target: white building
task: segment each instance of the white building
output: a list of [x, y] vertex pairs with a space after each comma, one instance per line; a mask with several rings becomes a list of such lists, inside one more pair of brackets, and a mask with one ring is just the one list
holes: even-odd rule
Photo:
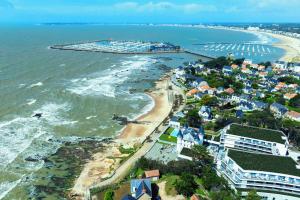
[[175, 116], [171, 118], [169, 122], [169, 126], [176, 129], [180, 129], [180, 126], [179, 117], [177, 117]]
[[280, 131], [267, 129], [257, 128], [258, 127], [245, 126], [237, 124], [232, 124], [227, 126], [221, 130], [221, 135], [220, 142], [222, 147], [238, 149], [246, 151], [251, 151], [261, 153], [277, 155], [286, 156], [288, 149], [288, 141], [286, 136]]
[[300, 63], [295, 63], [292, 69], [294, 69], [292, 70], [298, 73], [300, 73]]
[[213, 119], [212, 112], [211, 108], [208, 106], [201, 106], [200, 110], [198, 111], [198, 115], [205, 121], [209, 121]]
[[[300, 169], [296, 162], [291, 157], [278, 156], [263, 154], [258, 154], [230, 149], [226, 149], [225, 151], [221, 151], [218, 155], [217, 166], [217, 172], [228, 180], [231, 187], [235, 189], [239, 189], [241, 191], [245, 191], [250, 189], [254, 189], [258, 191], [259, 195], [263, 196], [265, 200], [295, 200], [300, 198]], [[299, 196], [295, 198], [293, 195]]]
[[252, 60], [248, 59], [245, 59], [243, 63], [243, 64], [247, 65], [251, 65], [253, 63]]
[[288, 66], [287, 68], [287, 63], [283, 61], [275, 61], [273, 64], [275, 68], [277, 68], [283, 70], [287, 70]]

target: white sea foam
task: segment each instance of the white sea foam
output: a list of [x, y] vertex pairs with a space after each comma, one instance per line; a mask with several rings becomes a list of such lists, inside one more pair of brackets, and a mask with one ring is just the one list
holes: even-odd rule
[[101, 125], [100, 124], [99, 129], [105, 129], [109, 128], [109, 127], [105, 125]]
[[26, 84], [19, 84], [19, 88], [22, 88], [26, 86]]
[[258, 41], [252, 41], [252, 43], [268, 44], [272, 43], [274, 42], [274, 38], [273, 38], [268, 35], [264, 33], [256, 32], [250, 32], [253, 34], [258, 38]]
[[143, 98], [142, 99], [146, 100], [147, 99], [149, 103], [141, 109], [141, 111], [137, 114], [133, 114], [129, 116], [130, 120], [133, 120], [138, 118], [143, 115], [148, 113], [154, 108], [155, 104], [155, 103], [154, 99], [150, 96], [146, 94], [139, 95]]
[[64, 64], [60, 64], [59, 67], [65, 67], [67, 65], [63, 63]]
[[6, 182], [0, 183], [0, 199], [2, 199], [15, 187], [20, 183], [22, 179], [19, 179], [19, 180], [12, 182]]
[[0, 166], [4, 167], [15, 160], [19, 154], [26, 150], [32, 143], [36, 139], [40, 137], [45, 134], [49, 134], [49, 125], [57, 125], [70, 124], [70, 122], [60, 117], [60, 111], [69, 109], [67, 104], [51, 104], [51, 103], [43, 106], [39, 109], [32, 113], [42, 113], [42, 118], [38, 119], [31, 116], [23, 117], [18, 117], [9, 121], [1, 122], [0, 123]]
[[32, 84], [28, 87], [30, 88], [43, 86], [43, 83], [41, 82], [37, 82], [39, 83]]
[[85, 118], [88, 120], [94, 118], [96, 118], [98, 116], [96, 115], [92, 116], [89, 116]]
[[35, 99], [28, 99], [27, 101], [27, 105], [32, 105], [32, 104], [36, 103], [37, 100]]
[[79, 95], [101, 95], [109, 97], [116, 97], [116, 86], [120, 85], [125, 82], [134, 70], [141, 69], [145, 69], [150, 64], [155, 62], [155, 60], [149, 57], [145, 56], [141, 57], [142, 56], [133, 56], [128, 58], [124, 61], [118, 66], [113, 67], [103, 71], [96, 74], [92, 74], [91, 76], [80, 79], [75, 79], [70, 82], [74, 83], [66, 90]]

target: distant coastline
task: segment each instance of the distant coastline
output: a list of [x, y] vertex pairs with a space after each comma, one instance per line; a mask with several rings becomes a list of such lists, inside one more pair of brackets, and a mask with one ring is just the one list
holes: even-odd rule
[[299, 62], [300, 60], [300, 41], [299, 39], [283, 35], [272, 33], [264, 32], [256, 30], [248, 30], [235, 28], [231, 28], [223, 26], [206, 26], [200, 25], [202, 26], [186, 26], [189, 27], [198, 27], [202, 28], [219, 29], [226, 30], [243, 32], [257, 35], [258, 34], [267, 35], [278, 40], [280, 40], [279, 41], [272, 44], [272, 46], [277, 47], [282, 49], [286, 52], [285, 53], [279, 60], [281, 60], [287, 62]]

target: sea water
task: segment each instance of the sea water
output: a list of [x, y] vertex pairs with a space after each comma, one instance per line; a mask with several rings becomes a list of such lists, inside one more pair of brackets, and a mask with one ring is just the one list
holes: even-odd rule
[[[169, 42], [194, 51], [201, 51], [196, 43], [213, 42], [221, 43], [225, 42], [232, 43], [266, 41], [264, 37], [240, 32], [209, 29], [174, 27], [139, 26], [121, 26], [67, 25], [63, 26], [29, 25], [20, 25], [18, 26], [2, 26], [0, 30], [0, 186], [0, 199], [29, 198], [33, 190], [31, 183], [38, 174], [41, 168], [45, 168], [43, 159], [53, 153], [67, 141], [73, 142], [89, 138], [99, 139], [116, 136], [123, 127], [111, 120], [113, 113], [126, 116], [133, 119], [139, 115], [148, 111], [153, 107], [152, 99], [144, 94], [144, 90], [153, 87], [154, 81], [160, 78], [164, 73], [186, 61], [193, 61], [199, 58], [188, 54], [138, 55], [123, 55], [53, 50], [49, 49], [50, 45], [112, 38], [118, 40], [136, 40]], [[276, 54], [270, 54], [260, 60], [277, 60], [284, 52], [278, 48]], [[43, 113], [40, 119], [32, 116], [37, 113]], [[42, 177], [46, 179], [50, 177]]]

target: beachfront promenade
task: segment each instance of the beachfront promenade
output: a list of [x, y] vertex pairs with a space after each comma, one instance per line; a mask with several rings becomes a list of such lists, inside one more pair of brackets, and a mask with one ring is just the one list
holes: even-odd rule
[[[93, 181], [90, 185], [86, 185], [84, 180], [91, 178], [82, 176], [84, 177], [78, 179], [76, 184], [72, 191], [72, 195], [73, 194], [81, 199], [91, 199], [90, 193], [90, 189], [103, 187], [107, 186], [112, 185], [120, 181], [127, 176], [130, 170], [138, 160], [148, 152], [153, 146], [158, 139], [161, 134], [166, 128], [163, 123], [168, 117], [170, 113], [174, 107], [174, 99], [175, 95], [184, 95], [183, 90], [172, 83], [172, 89], [170, 89], [170, 77], [166, 77], [156, 83], [158, 85], [154, 91], [149, 94], [155, 99], [155, 106], [151, 112], [138, 120], [151, 122], [146, 124], [131, 124], [127, 125], [124, 131], [128, 128], [127, 133], [123, 133], [123, 138], [116, 139], [122, 144], [126, 144], [134, 138], [140, 138], [142, 143], [141, 148], [136, 151], [136, 153], [131, 156], [114, 171], [109, 178], [105, 179], [98, 178]], [[141, 134], [141, 128], [143, 127], [145, 132]], [[181, 110], [184, 106], [180, 106], [177, 110]], [[134, 135], [139, 131], [140, 136]], [[155, 118], [152, 116], [155, 115]]]

